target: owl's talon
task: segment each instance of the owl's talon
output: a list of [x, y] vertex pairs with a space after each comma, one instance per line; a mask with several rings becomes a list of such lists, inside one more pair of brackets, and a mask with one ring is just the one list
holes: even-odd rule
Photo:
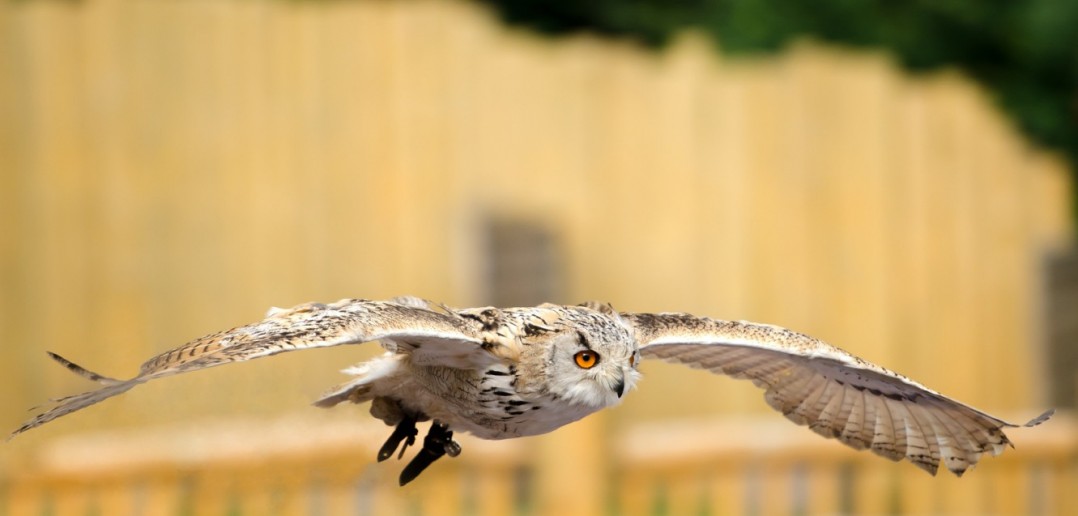
[[400, 451], [397, 458], [398, 460], [402, 459], [404, 454], [406, 450], [409, 446], [414, 445], [418, 431], [418, 430], [413, 427], [411, 433], [409, 434], [401, 447]]
[[458, 456], [461, 450], [460, 445], [451, 439], [453, 434], [447, 425], [435, 422], [424, 439], [423, 447], [402, 472], [400, 476], [400, 485], [402, 486], [412, 481], [431, 464], [438, 459], [447, 454], [452, 457]]
[[403, 440], [404, 442], [403, 448], [401, 447], [398, 459], [402, 457], [407, 447], [415, 443], [415, 439], [418, 434], [418, 431], [415, 425], [418, 418], [406, 415], [398, 424], [387, 440], [379, 450], [377, 458], [378, 462], [382, 462], [392, 456]]

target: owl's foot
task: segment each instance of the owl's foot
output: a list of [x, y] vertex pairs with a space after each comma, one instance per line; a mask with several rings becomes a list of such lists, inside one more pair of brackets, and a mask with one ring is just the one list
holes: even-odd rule
[[400, 453], [398, 459], [402, 457], [408, 446], [414, 444], [418, 431], [416, 427], [417, 418], [410, 415], [405, 415], [378, 452], [377, 460], [381, 462], [391, 457], [404, 440], [404, 444], [400, 448]]
[[452, 440], [453, 433], [448, 426], [435, 421], [425, 438], [423, 447], [412, 461], [405, 467], [400, 476], [400, 485], [402, 486], [413, 480], [433, 462], [447, 454], [451, 457], [456, 457], [461, 451], [460, 445]]

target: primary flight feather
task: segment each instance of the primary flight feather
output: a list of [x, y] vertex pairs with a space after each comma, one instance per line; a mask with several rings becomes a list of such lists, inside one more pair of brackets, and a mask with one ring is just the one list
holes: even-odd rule
[[[940, 463], [959, 476], [986, 454], [999, 455], [1010, 443], [1002, 429], [1017, 426], [946, 397], [911, 380], [808, 336], [775, 326], [670, 313], [619, 313], [601, 302], [572, 306], [546, 304], [536, 307], [455, 309], [407, 296], [389, 301], [345, 299], [331, 304], [310, 303], [287, 309], [273, 309], [262, 321], [202, 337], [147, 360], [133, 379], [119, 380], [95, 373], [50, 352], [50, 356], [72, 371], [104, 386], [100, 389], [55, 400], [55, 406], [24, 423], [13, 436], [126, 391], [139, 384], [165, 376], [302, 349], [379, 341], [388, 352], [346, 371], [353, 379], [331, 390], [315, 403], [326, 408], [342, 402], [371, 403], [371, 414], [396, 428], [377, 456], [381, 461], [415, 443], [417, 422], [434, 420], [419, 452], [400, 475], [403, 486], [440, 457], [461, 452], [452, 431], [464, 431], [489, 440], [544, 434], [616, 403], [637, 383], [639, 359], [658, 359], [749, 380], [765, 390], [766, 401], [792, 421], [857, 449], [867, 449], [893, 460], [905, 459], [935, 475]], [[1024, 425], [1040, 424], [1053, 413], [1048, 411]]]

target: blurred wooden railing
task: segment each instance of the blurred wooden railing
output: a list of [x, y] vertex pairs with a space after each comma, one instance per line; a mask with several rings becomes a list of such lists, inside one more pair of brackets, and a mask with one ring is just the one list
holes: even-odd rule
[[[270, 514], [504, 514], [514, 512], [514, 480], [524, 461], [520, 443], [494, 443], [462, 438], [466, 451], [458, 460], [442, 460], [406, 488], [397, 486], [397, 476], [404, 462], [375, 463], [375, 452], [391, 430], [379, 422], [340, 423], [289, 418], [270, 422], [242, 422], [200, 423], [181, 428], [167, 428], [131, 433], [109, 432], [58, 439], [43, 448], [35, 460], [37, 467], [6, 480], [0, 514], [23, 515], [57, 514], [144, 515], [209, 514], [257, 515]], [[416, 452], [409, 448], [405, 461]]]
[[934, 478], [907, 463], [895, 464], [868, 452], [859, 452], [778, 419], [720, 420], [657, 425], [653, 428], [637, 427], [626, 433], [618, 447], [624, 466], [617, 482], [621, 514], [1078, 514], [1078, 426], [1072, 416], [1059, 415], [1046, 425], [1032, 429], [1012, 429], [1007, 432], [1018, 447], [997, 457], [988, 457], [960, 479], [943, 470]]
[[1062, 414], [1043, 427], [1013, 432], [1019, 448], [986, 460], [962, 479], [943, 473], [933, 478], [907, 464], [894, 464], [865, 452], [856, 452], [775, 418], [706, 420], [634, 426], [613, 441], [606, 493], [540, 493], [531, 480], [528, 440], [488, 443], [464, 438], [465, 452], [459, 459], [441, 461], [418, 480], [402, 489], [395, 484], [400, 463], [375, 464], [372, 456], [388, 430], [378, 423], [329, 424], [287, 419], [270, 424], [227, 423], [126, 434], [79, 436], [59, 440], [42, 450], [36, 468], [5, 480], [0, 513], [13, 516], [51, 514], [152, 515], [201, 514], [533, 514], [541, 511], [541, 497], [605, 496], [610, 514], [971, 514], [1078, 514], [1078, 425], [1073, 417]]

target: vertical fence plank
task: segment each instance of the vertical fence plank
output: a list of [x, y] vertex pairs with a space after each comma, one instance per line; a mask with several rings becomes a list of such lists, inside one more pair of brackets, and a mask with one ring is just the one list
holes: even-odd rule
[[475, 513], [481, 515], [492, 515], [515, 514], [519, 512], [515, 497], [517, 493], [517, 481], [516, 472], [512, 469], [497, 467], [477, 468], [472, 474], [475, 482], [474, 495]]
[[655, 502], [656, 492], [664, 482], [663, 477], [647, 471], [634, 471], [633, 468], [623, 467], [619, 472], [615, 495], [617, 499], [617, 511], [622, 514], [629, 515], [645, 515], [652, 514]]
[[190, 495], [186, 488], [188, 480], [184, 476], [176, 475], [159, 475], [140, 475], [131, 483], [136, 486], [141, 513], [150, 516], [165, 516], [177, 514], [187, 501]]
[[842, 476], [843, 472], [841, 463], [820, 460], [813, 462], [807, 462], [799, 466], [798, 470], [802, 477], [800, 484], [801, 491], [796, 494], [800, 497], [797, 508], [797, 514], [841, 514], [841, 500], [840, 500]]
[[793, 514], [794, 506], [794, 488], [792, 463], [781, 457], [768, 457], [773, 460], [760, 460], [758, 464], [752, 466], [752, 483], [751, 492], [754, 500], [750, 500], [750, 507], [754, 508], [760, 514]]
[[55, 486], [50, 496], [49, 505], [56, 514], [90, 514], [98, 511], [92, 488], [85, 483], [77, 481], [66, 485], [60, 484]]
[[96, 490], [96, 499], [97, 513], [102, 515], [109, 514], [128, 514], [132, 515], [141, 513], [140, 501], [134, 484], [129, 479], [111, 479], [101, 484]]
[[735, 462], [734, 464], [716, 464], [711, 466], [711, 471], [708, 503], [709, 513], [718, 516], [728, 515], [732, 516], [748, 514], [747, 496], [748, 490], [745, 464]]
[[860, 461], [855, 464], [851, 478], [850, 492], [852, 496], [850, 514], [890, 514], [895, 512], [894, 507], [896, 501], [894, 496], [895, 486], [895, 473], [891, 464], [874, 464]]
[[440, 515], [446, 515], [476, 512], [475, 499], [477, 494], [474, 483], [469, 482], [475, 479], [464, 472], [458, 472], [464, 474], [442, 475], [432, 478], [432, 485], [426, 485], [418, 484], [411, 486], [401, 493], [405, 499], [418, 506], [423, 514]]
[[1074, 458], [1067, 459], [1060, 456], [1055, 462], [1052, 472], [1052, 477], [1055, 484], [1055, 504], [1058, 510], [1057, 514], [1075, 514], [1078, 510], [1078, 496], [1075, 496], [1075, 492], [1074, 486], [1078, 486], [1078, 459]]
[[19, 482], [17, 481], [10, 484], [9, 490], [5, 497], [6, 507], [6, 514], [9, 516], [38, 516], [47, 512], [48, 502], [48, 495], [40, 486], [27, 482]]
[[664, 495], [665, 501], [662, 514], [677, 515], [696, 515], [706, 513], [702, 509], [707, 501], [707, 487], [706, 478], [699, 467], [691, 467], [678, 470], [669, 476], [665, 484]]

